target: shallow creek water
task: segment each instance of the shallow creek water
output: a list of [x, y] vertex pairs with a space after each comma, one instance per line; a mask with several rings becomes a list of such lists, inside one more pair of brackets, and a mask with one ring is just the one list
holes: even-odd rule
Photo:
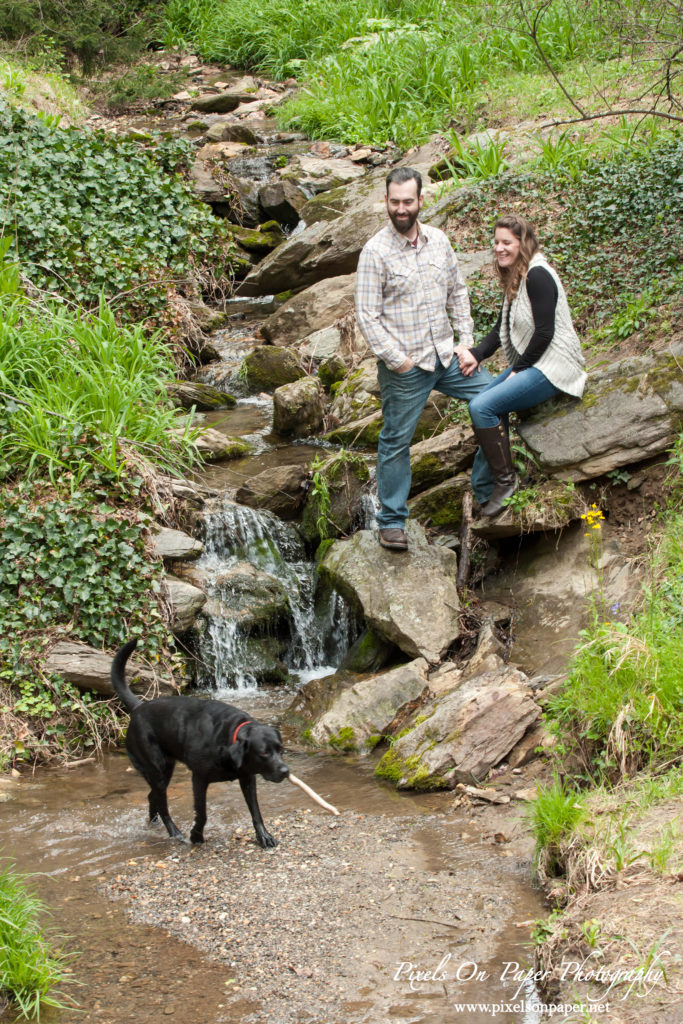
[[[0, 815], [5, 854], [11, 854], [21, 870], [35, 873], [34, 885], [53, 910], [55, 928], [67, 937], [66, 948], [81, 951], [73, 966], [80, 985], [69, 989], [83, 1011], [51, 1011], [43, 1018], [49, 1024], [134, 1021], [155, 1024], [172, 1017], [188, 1024], [231, 1024], [239, 1020], [278, 1024], [298, 1022], [482, 1022], [492, 1019], [491, 1010], [457, 1010], [460, 1000], [491, 1005], [512, 1000], [519, 985], [500, 978], [506, 961], [529, 965], [528, 921], [542, 913], [540, 896], [531, 888], [528, 841], [514, 823], [505, 826], [514, 841], [503, 847], [492, 839], [491, 821], [480, 811], [452, 811], [452, 794], [404, 795], [375, 782], [372, 761], [292, 752], [287, 758], [292, 771], [341, 809], [339, 820], [320, 815], [321, 848], [325, 840], [322, 830], [336, 823], [353, 839], [357, 828], [368, 836], [369, 854], [353, 868], [361, 873], [387, 870], [380, 858], [392, 856], [387, 879], [409, 879], [403, 887], [422, 894], [414, 904], [392, 904], [397, 919], [378, 906], [373, 928], [362, 922], [352, 941], [324, 960], [318, 994], [325, 1001], [316, 1012], [316, 976], [305, 1008], [270, 984], [270, 1001], [261, 1006], [258, 987], [250, 985], [250, 944], [257, 948], [263, 931], [283, 926], [277, 914], [241, 935], [243, 958], [236, 967], [210, 959], [191, 942], [179, 941], [180, 928], [163, 929], [132, 923], [122, 902], [110, 902], [100, 890], [115, 884], [136, 866], [150, 864], [185, 871], [184, 859], [210, 856], [236, 827], [257, 877], [285, 851], [287, 826], [311, 806], [294, 786], [259, 783], [259, 796], [264, 819], [273, 832], [285, 832], [279, 852], [261, 851], [252, 842], [250, 821], [237, 784], [216, 785], [210, 789], [207, 844], [199, 850], [169, 841], [164, 832], [146, 825], [146, 786], [122, 754], [110, 754], [99, 764], [41, 773], [4, 784]], [[181, 766], [168, 792], [175, 819], [186, 830], [192, 814], [190, 776]], [[235, 702], [263, 720], [277, 720], [282, 694], [243, 692]], [[433, 970], [447, 957], [441, 980], [410, 985], [407, 968], [396, 978], [400, 963], [409, 961], [417, 970]], [[500, 1011], [493, 1018], [506, 1024], [533, 1024], [540, 1019], [534, 1012]], [[373, 828], [408, 829], [406, 841], [392, 834], [386, 846], [373, 848]], [[341, 965], [350, 954], [359, 966], [356, 977]], [[385, 882], [376, 899], [381, 905], [395, 886]], [[240, 879], [244, 904], [249, 907], [249, 877]], [[465, 983], [475, 965], [489, 977]], [[317, 857], [315, 832], [310, 842], [310, 856]], [[311, 986], [304, 966], [301, 984]], [[291, 986], [291, 966], [282, 968]]]

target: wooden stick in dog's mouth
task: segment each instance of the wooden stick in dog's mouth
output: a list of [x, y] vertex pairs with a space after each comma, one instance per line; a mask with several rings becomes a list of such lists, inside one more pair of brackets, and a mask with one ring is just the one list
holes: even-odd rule
[[340, 812], [337, 808], [327, 802], [321, 797], [311, 788], [294, 775], [290, 773], [288, 777], [290, 782], [291, 782], [302, 790], [321, 806], [332, 813], [334, 815], [338, 816]]

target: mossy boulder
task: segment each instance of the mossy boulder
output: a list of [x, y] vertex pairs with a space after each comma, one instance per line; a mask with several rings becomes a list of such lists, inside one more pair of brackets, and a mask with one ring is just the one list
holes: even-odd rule
[[319, 432], [322, 428], [325, 409], [324, 392], [317, 378], [305, 377], [275, 389], [273, 397], [273, 432], [292, 437], [307, 437]]
[[240, 246], [249, 253], [253, 253], [260, 256], [270, 252], [283, 242], [285, 237], [279, 224], [273, 220], [256, 228], [241, 227], [237, 225], [232, 225], [230, 231]]
[[485, 672], [462, 682], [460, 670], [452, 669], [455, 688], [426, 707], [412, 727], [405, 731], [381, 759], [376, 770], [378, 777], [389, 779], [400, 789], [431, 789], [452, 788], [459, 782], [483, 781], [490, 770], [504, 758], [540, 716], [540, 709], [535, 702], [526, 676], [515, 668], [504, 666], [493, 671]]
[[362, 457], [341, 451], [313, 468], [313, 478], [302, 516], [300, 529], [305, 539], [312, 544], [322, 539], [350, 534], [362, 522], [362, 498], [370, 477], [368, 466]]
[[263, 345], [256, 348], [246, 356], [243, 362], [243, 373], [250, 391], [255, 392], [263, 391], [272, 392], [284, 385], [298, 380], [306, 376], [306, 372], [300, 364], [296, 357], [291, 351], [271, 345]]
[[451, 426], [435, 437], [426, 439], [411, 446], [410, 459], [412, 477], [411, 496], [442, 481], [460, 473], [472, 464], [477, 447], [470, 423]]
[[366, 629], [350, 648], [341, 665], [342, 670], [363, 673], [376, 673], [396, 655], [397, 651], [396, 647], [382, 638], [371, 629]]
[[340, 381], [345, 377], [347, 370], [344, 360], [338, 355], [333, 355], [323, 360], [318, 368], [318, 376], [324, 388], [329, 391], [334, 384]]
[[462, 497], [470, 485], [469, 475], [464, 473], [446, 480], [419, 494], [409, 502], [410, 515], [423, 525], [435, 530], [456, 532], [460, 529], [462, 518]]
[[210, 411], [216, 409], [230, 408], [236, 405], [236, 397], [221, 391], [212, 385], [197, 381], [177, 381], [169, 390], [170, 395], [177, 406], [188, 409], [193, 407], [200, 411]]

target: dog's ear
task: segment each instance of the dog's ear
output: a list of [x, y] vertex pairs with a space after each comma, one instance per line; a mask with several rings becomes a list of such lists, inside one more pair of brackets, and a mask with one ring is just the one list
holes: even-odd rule
[[243, 740], [238, 736], [237, 741], [223, 747], [223, 754], [222, 758], [223, 764], [227, 769], [236, 773], [241, 769], [246, 751], [246, 746]]

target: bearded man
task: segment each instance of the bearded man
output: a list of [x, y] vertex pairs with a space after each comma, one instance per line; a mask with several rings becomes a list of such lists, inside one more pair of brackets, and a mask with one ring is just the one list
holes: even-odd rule
[[[418, 217], [423, 201], [421, 173], [409, 167], [393, 169], [387, 177], [385, 202], [390, 223], [368, 240], [360, 255], [354, 292], [358, 325], [377, 360], [384, 423], [379, 437], [377, 471], [379, 544], [393, 551], [406, 551], [409, 547], [404, 525], [409, 514], [407, 504], [411, 481], [409, 448], [420, 416], [432, 389], [468, 402], [493, 380], [485, 368], [467, 377], [460, 371], [453, 331], [458, 331], [459, 347], [472, 348], [473, 326], [467, 289], [448, 238], [440, 229], [420, 224]], [[484, 457], [478, 452], [471, 479], [478, 499], [487, 499], [491, 484], [490, 471]]]

